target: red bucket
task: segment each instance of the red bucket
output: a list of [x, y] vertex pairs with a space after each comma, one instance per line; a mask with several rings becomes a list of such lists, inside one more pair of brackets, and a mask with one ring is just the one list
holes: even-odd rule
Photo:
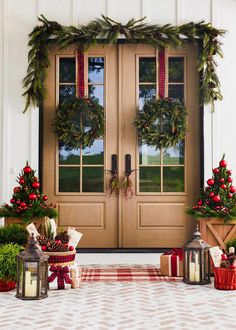
[[223, 290], [236, 290], [236, 270], [232, 269], [216, 267], [214, 267], [214, 274], [215, 278], [214, 285], [216, 289]]

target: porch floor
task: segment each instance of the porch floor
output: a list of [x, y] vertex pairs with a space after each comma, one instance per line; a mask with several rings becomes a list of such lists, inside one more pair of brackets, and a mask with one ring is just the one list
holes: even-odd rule
[[[15, 292], [0, 293], [0, 328], [6, 330], [21, 329], [80, 330], [86, 329], [91, 330], [138, 330], [155, 329], [170, 330], [175, 329], [188, 330], [196, 327], [201, 330], [209, 329], [231, 329], [236, 321], [235, 311], [236, 307], [236, 291], [221, 291], [214, 289], [213, 283], [203, 286], [187, 285], [181, 282], [84, 282], [79, 289], [72, 290], [50, 291], [48, 298], [40, 301], [22, 301], [15, 298]], [[123, 254], [123, 258], [117, 254], [99, 254], [77, 254], [78, 263], [82, 265], [95, 264], [159, 264], [159, 254]]]

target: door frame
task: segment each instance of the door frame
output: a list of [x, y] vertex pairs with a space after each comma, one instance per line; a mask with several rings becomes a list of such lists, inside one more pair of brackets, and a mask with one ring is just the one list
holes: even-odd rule
[[[44, 182], [43, 173], [43, 153], [44, 131], [43, 123], [44, 121], [44, 106], [42, 102], [39, 107], [39, 120], [38, 124], [39, 130], [38, 161], [38, 173], [39, 179], [41, 183], [41, 187], [43, 190], [43, 180]], [[204, 183], [204, 110], [204, 106], [200, 104], [199, 109], [199, 142], [200, 156], [199, 154], [200, 162], [199, 166], [200, 180], [200, 185], [199, 190]], [[83, 252], [109, 252], [113, 253], [122, 251], [125, 252], [161, 252], [167, 249], [155, 248], [83, 248]], [[200, 91], [202, 78], [201, 80], [202, 73], [200, 71], [199, 76], [199, 89]], [[116, 44], [124, 44], [125, 42], [121, 40]], [[122, 226], [119, 225], [119, 231], [122, 231]], [[120, 149], [120, 144], [121, 142], [119, 141], [118, 149]], [[119, 241], [121, 238], [121, 233], [119, 233]], [[120, 212], [121, 205], [119, 205], [118, 209]], [[120, 107], [121, 102], [118, 102]], [[121, 58], [119, 55], [119, 61]], [[121, 95], [118, 96], [120, 99]], [[121, 204], [121, 201], [118, 203]], [[119, 114], [121, 113], [119, 110]], [[120, 48], [119, 51], [120, 53]], [[124, 160], [119, 160], [122, 161]]]

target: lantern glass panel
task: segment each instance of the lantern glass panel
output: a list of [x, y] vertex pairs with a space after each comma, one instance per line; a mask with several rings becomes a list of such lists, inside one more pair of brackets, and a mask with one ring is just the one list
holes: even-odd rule
[[22, 291], [23, 275], [23, 262], [22, 260], [18, 260], [17, 266], [18, 268], [17, 272], [18, 274], [18, 278], [17, 280], [19, 284], [18, 287], [18, 294], [21, 295], [22, 295]]
[[44, 262], [40, 262], [40, 295], [43, 295], [47, 293], [47, 276], [48, 270], [47, 263], [45, 260]]
[[25, 272], [24, 270], [25, 276], [25, 297], [36, 297], [37, 295], [37, 280], [38, 266], [38, 262], [25, 262]]

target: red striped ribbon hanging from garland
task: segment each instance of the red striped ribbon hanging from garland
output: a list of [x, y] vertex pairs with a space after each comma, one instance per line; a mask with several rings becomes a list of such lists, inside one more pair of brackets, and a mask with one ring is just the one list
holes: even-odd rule
[[158, 53], [159, 71], [159, 98], [164, 98], [165, 96], [165, 49], [163, 48], [161, 49], [160, 49]]
[[85, 88], [84, 83], [84, 54], [79, 52], [77, 54], [78, 75], [78, 87], [77, 85], [78, 90], [77, 91], [78, 97], [84, 97]]

